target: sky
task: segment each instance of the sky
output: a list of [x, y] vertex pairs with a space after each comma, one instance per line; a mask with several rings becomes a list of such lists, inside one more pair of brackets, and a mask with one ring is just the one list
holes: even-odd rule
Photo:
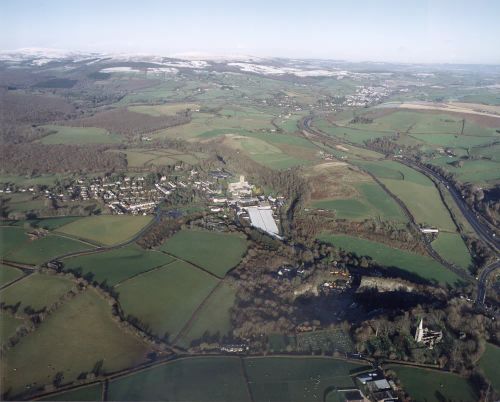
[[268, 57], [313, 58], [360, 61], [380, 61], [414, 63], [449, 63], [500, 64], [500, 0], [322, 0], [265, 0], [191, 0], [187, 1], [157, 0], [0, 0], [0, 51], [24, 48], [52, 48], [76, 51], [116, 53], [143, 53], [164, 55], [203, 54], [216, 56], [245, 55]]

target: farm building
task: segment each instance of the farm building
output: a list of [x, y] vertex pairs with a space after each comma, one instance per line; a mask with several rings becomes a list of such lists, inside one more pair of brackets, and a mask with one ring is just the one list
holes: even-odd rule
[[256, 227], [264, 231], [273, 236], [279, 237], [279, 231], [273, 216], [273, 213], [270, 207], [246, 207], [251, 221], [252, 226]]

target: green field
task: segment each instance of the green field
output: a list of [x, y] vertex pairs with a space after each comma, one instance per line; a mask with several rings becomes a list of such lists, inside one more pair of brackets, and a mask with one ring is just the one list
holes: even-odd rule
[[44, 144], [91, 144], [114, 143], [120, 143], [120, 136], [109, 134], [105, 129], [92, 127], [75, 127], [51, 125], [41, 126], [48, 131], [56, 131], [44, 137], [39, 141]]
[[419, 368], [390, 365], [385, 368], [395, 371], [402, 384], [404, 390], [417, 402], [440, 402], [444, 401], [465, 402], [474, 402], [478, 400], [478, 394], [467, 380], [455, 374], [433, 370], [428, 370]]
[[6, 256], [24, 245], [28, 241], [28, 237], [25, 233], [24, 229], [19, 227], [0, 227], [0, 257], [7, 260]]
[[294, 357], [274, 357], [260, 358], [245, 358], [245, 365], [253, 396], [255, 401], [271, 401], [275, 402], [288, 401], [322, 401], [325, 390], [330, 387], [353, 387], [354, 383], [350, 375], [352, 371], [361, 369], [363, 365], [330, 358]]
[[466, 245], [458, 233], [452, 233], [440, 232], [436, 240], [432, 241], [432, 247], [446, 260], [453, 263], [462, 268], [466, 269], [470, 267], [472, 263], [472, 260]]
[[141, 215], [137, 216], [129, 215], [102, 215], [83, 218], [74, 222], [70, 223], [59, 228], [58, 232], [70, 235], [75, 237], [97, 242], [106, 245], [115, 245], [126, 241], [130, 239], [146, 225], [151, 221], [151, 217]]
[[[449, 164], [460, 159], [456, 158], [439, 157], [431, 160], [432, 164], [439, 166], [451, 173], [460, 181], [464, 183], [469, 182], [477, 184], [483, 184], [487, 185], [491, 182], [497, 182], [500, 178], [500, 161], [481, 159], [467, 160], [461, 159], [463, 166], [461, 167], [456, 167]], [[500, 152], [500, 150], [496, 149], [496, 153]]]
[[1, 287], [19, 278], [23, 275], [22, 271], [16, 268], [5, 265], [0, 263], [0, 287]]
[[164, 103], [166, 104], [152, 105], [142, 105], [132, 106], [128, 107], [128, 110], [153, 116], [173, 115], [179, 112], [183, 112], [189, 109], [192, 111], [199, 109], [200, 105], [193, 103]]
[[102, 384], [98, 383], [98, 384], [87, 386], [53, 395], [45, 398], [37, 399], [43, 401], [102, 401], [102, 392], [103, 388]]
[[149, 272], [125, 282], [117, 288], [121, 305], [126, 315], [131, 314], [150, 326], [153, 332], [162, 337], [168, 332], [171, 341], [188, 321], [196, 309], [209, 294], [217, 283], [216, 279], [204, 272], [182, 261], [176, 261], [161, 269]]
[[94, 274], [93, 279], [100, 283], [105, 281], [110, 285], [114, 285], [126, 279], [141, 273], [167, 264], [174, 259], [160, 252], [142, 250], [138, 245], [132, 245], [127, 247], [100, 253], [96, 253], [67, 259], [63, 261], [66, 270], [76, 270], [80, 268], [83, 275], [89, 272]]
[[[210, 401], [215, 402], [252, 401], [259, 402], [272, 401], [281, 402], [322, 401], [324, 391], [330, 386], [353, 387], [352, 373], [368, 367], [359, 364], [346, 362], [330, 358], [295, 357], [287, 358], [273, 357], [241, 359], [237, 357], [197, 357], [177, 360], [128, 376], [111, 381], [109, 385], [108, 400], [112, 401], [125, 400], [164, 400], [166, 395], [173, 401]], [[248, 376], [246, 381], [243, 373], [243, 364]], [[251, 399], [248, 386], [253, 394]]]
[[479, 366], [493, 386], [497, 393], [500, 393], [500, 377], [498, 371], [498, 366], [500, 359], [500, 347], [494, 345], [489, 343], [486, 343], [485, 351], [479, 361]]
[[4, 343], [12, 336], [16, 333], [16, 329], [23, 323], [23, 321], [14, 317], [11, 315], [6, 313], [0, 312], [0, 345]]
[[355, 253], [360, 256], [371, 256], [377, 263], [387, 267], [395, 267], [426, 280], [443, 284], [448, 284], [452, 285], [459, 281], [459, 277], [452, 272], [446, 269], [430, 257], [420, 255], [389, 247], [383, 244], [359, 238], [342, 235], [320, 235], [320, 240], [330, 243], [338, 247]]
[[377, 138], [391, 135], [394, 133], [386, 133], [374, 131], [363, 130], [355, 128], [349, 127], [336, 126], [332, 124], [325, 120], [321, 119], [321, 120], [314, 121], [314, 126], [325, 133], [343, 140], [357, 144], [364, 144], [364, 142]]
[[251, 400], [243, 374], [240, 359], [236, 357], [201, 357], [176, 360], [135, 374], [114, 380], [109, 383], [108, 401], [137, 401], [141, 400], [152, 401], [169, 400], [181, 402], [242, 402]]
[[245, 239], [238, 235], [215, 232], [195, 230], [181, 230], [163, 244], [161, 250], [186, 260], [211, 272], [217, 276], [222, 277], [231, 269], [237, 265], [246, 251], [247, 243]]
[[70, 280], [60, 276], [36, 273], [34, 273], [12, 285], [0, 291], [0, 300], [9, 305], [14, 305], [19, 302], [21, 302], [18, 312], [22, 312], [26, 306], [30, 306], [36, 310], [51, 306], [54, 303], [62, 296], [75, 287], [75, 283]]
[[11, 396], [24, 390], [24, 386], [35, 382], [39, 385], [50, 383], [58, 371], [63, 372], [64, 377], [63, 383], [72, 381], [82, 372], [90, 372], [99, 360], [104, 360], [103, 368], [106, 373], [133, 366], [144, 361], [149, 348], [138, 338], [123, 331], [112, 317], [110, 305], [100, 297], [94, 289], [90, 288], [62, 306], [39, 326], [36, 331], [23, 338], [18, 344], [4, 355], [1, 364], [2, 393], [12, 387]]
[[337, 219], [363, 220], [364, 219], [380, 217], [387, 220], [394, 220], [400, 222], [406, 222], [406, 218], [403, 212], [392, 198], [388, 196], [380, 186], [374, 183], [358, 183], [355, 186], [359, 193], [359, 197], [347, 199], [327, 200], [314, 201], [311, 205], [315, 208], [335, 210]]
[[197, 164], [202, 159], [206, 158], [206, 155], [200, 152], [190, 152], [186, 153], [172, 149], [142, 148], [132, 148], [128, 149], [111, 150], [108, 152], [118, 152], [126, 155], [128, 168], [143, 168], [151, 166], [174, 165], [180, 162], [193, 165]]
[[197, 315], [197, 317], [186, 331], [184, 336], [180, 340], [179, 344], [187, 348], [192, 340], [200, 339], [207, 330], [212, 335], [218, 333], [222, 336], [227, 335], [231, 330], [231, 317], [230, 310], [234, 303], [236, 295], [236, 289], [228, 284], [222, 283], [206, 302]]
[[71, 252], [92, 249], [93, 246], [79, 241], [70, 239], [60, 236], [50, 234], [44, 237], [34, 240], [26, 240], [26, 242], [5, 255], [6, 259], [22, 263], [31, 264], [41, 264], [55, 257]]
[[32, 226], [49, 230], [54, 230], [60, 227], [75, 221], [82, 218], [78, 216], [69, 216], [67, 217], [44, 218], [42, 219], [34, 219], [26, 221]]
[[[432, 181], [422, 174], [402, 164], [391, 161], [377, 161], [369, 162], [358, 161], [354, 162], [374, 175], [383, 182], [384, 185], [406, 205], [418, 223], [435, 226], [440, 229], [454, 232], [456, 228], [451, 218], [440, 197], [439, 192], [435, 187]], [[432, 204], [432, 208], [428, 207]]]

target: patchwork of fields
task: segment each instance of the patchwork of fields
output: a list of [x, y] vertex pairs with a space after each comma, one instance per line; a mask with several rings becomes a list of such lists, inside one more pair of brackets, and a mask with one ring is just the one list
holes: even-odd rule
[[34, 240], [30, 239], [23, 228], [17, 227], [0, 227], [0, 254], [1, 258], [27, 264], [40, 264], [49, 260], [54, 257], [70, 252], [92, 249], [92, 245], [64, 237], [51, 234]]
[[[171, 341], [178, 334], [193, 314], [197, 308], [216, 286], [218, 282], [215, 278], [183, 261], [176, 261], [160, 269], [148, 272], [122, 284], [117, 289], [121, 305], [126, 315], [130, 314], [138, 318], [151, 328], [152, 332], [162, 337], [167, 336]], [[184, 297], [189, 294], [189, 298]]]
[[[9, 390], [14, 395], [25, 389], [25, 384], [43, 384], [50, 383], [57, 372], [62, 372], [64, 376], [63, 383], [74, 381], [81, 372], [90, 372], [96, 363], [102, 360], [104, 372], [110, 372], [132, 366], [145, 361], [148, 347], [142, 340], [123, 331], [112, 317], [109, 304], [98, 296], [94, 290], [88, 289], [60, 307], [57, 313], [49, 316], [36, 331], [23, 338], [17, 345], [6, 353], [1, 362], [2, 390]], [[38, 292], [34, 297], [41, 297]]]
[[77, 271], [84, 275], [91, 272], [94, 280], [100, 283], [104, 281], [110, 285], [114, 285], [139, 274], [165, 265], [173, 261], [174, 259], [160, 252], [150, 251], [146, 251], [135, 245], [109, 251], [70, 258], [63, 261], [65, 266], [65, 270]]
[[[329, 387], [353, 387], [351, 375], [367, 367], [362, 365], [328, 358], [299, 357], [293, 358], [270, 357], [264, 358], [214, 357], [201, 357], [178, 360], [126, 377], [112, 381], [109, 385], [109, 400], [157, 400], [168, 394], [174, 399], [180, 401], [277, 401], [322, 401], [324, 390]], [[190, 386], [194, 380], [198, 386]]]

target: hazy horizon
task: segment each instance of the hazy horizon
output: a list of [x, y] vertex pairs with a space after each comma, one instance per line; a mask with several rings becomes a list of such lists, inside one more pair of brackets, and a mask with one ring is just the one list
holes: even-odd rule
[[95, 0], [83, 2], [63, 1], [21, 0], [2, 4], [0, 10], [3, 17], [0, 41], [0, 50], [11, 50], [26, 48], [51, 48], [85, 52], [156, 54], [168, 56], [180, 56], [194, 53], [209, 56], [245, 55], [264, 57], [305, 58], [362, 61], [408, 63], [500, 64], [500, 48], [497, 42], [500, 35], [497, 19], [500, 14], [500, 2], [490, 1], [475, 2], [442, 0], [401, 2], [386, 0], [376, 2], [362, 1], [356, 3], [315, 1], [304, 3], [279, 1], [268, 4], [260, 0], [244, 5], [221, 0], [208, 4], [198, 1], [192, 1], [186, 4], [168, 4], [154, 0], [145, 2], [111, 1], [102, 4]]

